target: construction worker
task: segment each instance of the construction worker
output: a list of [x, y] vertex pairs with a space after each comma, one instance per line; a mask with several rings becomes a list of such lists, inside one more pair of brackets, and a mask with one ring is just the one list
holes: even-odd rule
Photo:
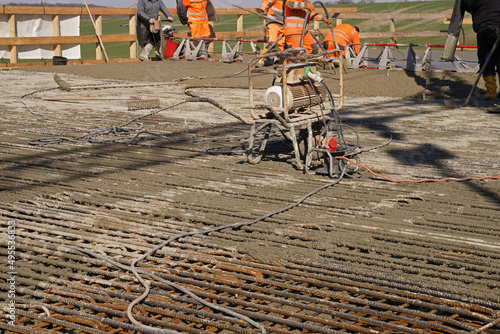
[[160, 35], [161, 26], [158, 15], [160, 11], [166, 16], [168, 20], [173, 21], [173, 18], [164, 4], [162, 0], [138, 0], [137, 5], [137, 36], [139, 45], [141, 48], [141, 52], [138, 58], [143, 61], [149, 61], [149, 54], [154, 47], [157, 57], [161, 55], [160, 51], [161, 43], [161, 33]]
[[[298, 0], [294, 1], [285, 1], [285, 15], [284, 20], [285, 48], [296, 48], [301, 47], [301, 42], [303, 43], [303, 47], [306, 48], [309, 53], [317, 53], [319, 50], [319, 46], [310, 33], [308, 28], [308, 24], [303, 25], [311, 20], [315, 20], [318, 21], [323, 20], [323, 15], [319, 14], [314, 14], [314, 5], [307, 0]], [[304, 39], [302, 42], [302, 35], [304, 35]]]
[[[348, 24], [341, 24], [336, 26], [333, 30], [335, 35], [335, 39], [344, 57], [345, 57], [347, 48], [348, 48], [349, 44], [353, 44], [354, 53], [359, 54], [360, 50], [360, 45], [359, 28]], [[327, 51], [335, 49], [334, 41], [331, 31], [324, 39], [323, 44], [323, 48]], [[338, 57], [338, 52], [334, 52], [328, 55], [331, 57]]]
[[266, 46], [264, 52], [274, 43], [278, 41], [277, 45], [280, 50], [284, 50], [285, 42], [284, 38], [283, 15], [283, 0], [263, 0], [260, 6], [259, 10], [259, 14], [265, 19], [266, 29], [266, 36], [268, 44]]
[[[465, 11], [471, 13], [473, 22], [473, 29], [477, 36], [477, 51], [478, 59], [482, 69], [485, 62], [497, 39], [500, 34], [500, 0], [461, 0], [461, 14], [463, 19]], [[483, 78], [485, 82], [486, 90], [484, 98], [489, 99], [500, 97], [497, 93], [497, 85], [496, 76], [500, 76], [500, 44], [494, 52], [483, 73]]]
[[[209, 21], [217, 21], [215, 10], [210, 0], [177, 0], [178, 15], [182, 24], [188, 24], [190, 29], [190, 36], [193, 38], [209, 38], [213, 35]], [[211, 41], [204, 41], [205, 45], [205, 49], [202, 52], [201, 57], [207, 59], [208, 57], [208, 47]]]

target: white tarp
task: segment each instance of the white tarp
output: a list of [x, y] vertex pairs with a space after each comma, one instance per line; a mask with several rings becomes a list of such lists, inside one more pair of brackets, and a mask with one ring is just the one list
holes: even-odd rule
[[[53, 37], [52, 15], [42, 15], [38, 16], [30, 15], [16, 15], [16, 25], [17, 37]], [[53, 45], [23, 45], [17, 47], [18, 54], [17, 59], [50, 59], [54, 56]], [[80, 15], [60, 15], [60, 32], [61, 36], [80, 36]], [[71, 59], [81, 59], [80, 44], [61, 44], [62, 52], [62, 56]], [[0, 37], [9, 37], [8, 19], [8, 15], [0, 15]], [[10, 58], [9, 46], [0, 46], [0, 58]]]

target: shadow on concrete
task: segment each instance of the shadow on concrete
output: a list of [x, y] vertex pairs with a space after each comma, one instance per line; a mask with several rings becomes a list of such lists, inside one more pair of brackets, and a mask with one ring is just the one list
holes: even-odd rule
[[[53, 144], [49, 150], [26, 155], [21, 154], [14, 157], [7, 157], [3, 159], [4, 167], [0, 176], [0, 180], [3, 184], [1, 192], [14, 192], [29, 189], [39, 189], [49, 185], [54, 185], [88, 179], [94, 179], [106, 174], [115, 173], [119, 170], [134, 170], [174, 162], [180, 159], [191, 159], [209, 154], [217, 154], [217, 149], [210, 152], [199, 147], [201, 141], [214, 143], [220, 140], [224, 144], [220, 147], [243, 150], [244, 145], [241, 141], [249, 134], [249, 126], [238, 123], [229, 123], [189, 132], [177, 132], [165, 134], [157, 134], [149, 133], [147, 137], [143, 136], [133, 145], [140, 154], [126, 155], [127, 150], [132, 146], [119, 143], [70, 144], [70, 148], [66, 143], [63, 148]], [[395, 150], [388, 150], [390, 154], [402, 164], [415, 166], [420, 165], [432, 166], [448, 177], [463, 178], [471, 175], [460, 175], [445, 166], [441, 161], [455, 158], [453, 153], [443, 150], [431, 143], [424, 143], [417, 149], [411, 151]], [[388, 116], [379, 116], [359, 117], [360, 108], [342, 111], [342, 119], [345, 124], [363, 126], [375, 131], [393, 134], [393, 140], [402, 140], [403, 136], [395, 132], [389, 124], [393, 122], [410, 116], [432, 114], [432, 110], [417, 112], [399, 113]], [[269, 144], [269, 150], [266, 155], [266, 159], [291, 162], [293, 158], [293, 154], [291, 146], [281, 139], [273, 138]], [[43, 180], [33, 181], [28, 177], [20, 182], [15, 182], [15, 174], [23, 172], [29, 173], [39, 168], [49, 170], [54, 168], [54, 174], [59, 173], [64, 176], [51, 177], [47, 175]], [[112, 168], [99, 171], [91, 170], [92, 158], [110, 157], [117, 154]], [[490, 192], [479, 184], [474, 182], [467, 182], [470, 188], [482, 196], [487, 197], [496, 203], [500, 203], [500, 195]], [[61, 171], [60, 162], [85, 161], [87, 169], [74, 167]], [[391, 107], [387, 101], [387, 105], [381, 103], [365, 104], [362, 108], [378, 108]], [[166, 148], [174, 150], [179, 153], [173, 154], [159, 154], [158, 148]], [[406, 101], [405, 103], [419, 105], [422, 101]], [[233, 142], [228, 144], [228, 137], [233, 137]], [[242, 162], [247, 160], [242, 153]], [[289, 158], [283, 158], [283, 154], [288, 155]], [[241, 139], [234, 141], [234, 137]], [[220, 150], [218, 154], [225, 154]]]
[[[446, 79], [441, 76], [439, 72], [423, 71], [419, 72], [411, 71], [405, 71], [406, 75], [414, 80], [414, 81], [418, 86], [422, 87], [422, 91], [424, 92], [420, 98], [431, 99], [458, 99], [462, 98], [465, 99], [469, 94], [473, 85], [467, 82], [457, 73], [447, 73]], [[476, 87], [475, 92], [480, 94], [485, 92], [479, 85]]]

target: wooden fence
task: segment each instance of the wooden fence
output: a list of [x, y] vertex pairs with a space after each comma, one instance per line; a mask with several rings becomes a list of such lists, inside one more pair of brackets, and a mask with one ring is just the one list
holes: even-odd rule
[[[28, 64], [17, 64], [17, 45], [54, 45], [54, 56], [61, 56], [61, 45], [67, 44], [90, 43], [96, 43], [96, 61], [86, 61], [86, 63], [104, 62], [102, 50], [97, 35], [77, 36], [60, 36], [59, 25], [59, 15], [88, 15], [86, 7], [55, 7], [33, 6], [0, 6], [0, 14], [8, 15], [9, 37], [0, 37], [0, 46], [8, 46], [11, 57], [9, 66], [24, 66]], [[342, 19], [358, 19], [385, 20], [389, 21], [389, 32], [361, 32], [360, 38], [386, 38], [393, 42], [399, 37], [416, 37], [443, 36], [447, 33], [441, 31], [411, 31], [397, 32], [395, 28], [395, 20], [401, 20], [414, 19], [443, 21], [451, 16], [451, 12], [446, 14], [422, 14], [414, 13], [410, 14], [398, 13], [357, 13], [357, 7], [329, 7], [327, 12], [340, 23]], [[98, 32], [102, 30], [102, 15], [116, 15], [129, 16], [129, 34], [100, 35], [102, 42], [129, 42], [129, 59], [111, 60], [112, 61], [137, 61], [136, 24], [136, 8], [113, 8], [91, 7], [90, 11], [94, 17]], [[53, 37], [16, 37], [16, 15], [27, 15], [52, 15], [53, 31]], [[216, 10], [217, 15], [236, 15], [236, 31], [224, 31], [215, 33], [217, 38], [263, 38], [266, 33], [262, 30], [256, 30], [248, 31], [244, 30], [244, 18], [251, 14], [241, 9], [225, 8]], [[187, 33], [179, 33], [175, 36], [181, 38], [187, 37]], [[168, 8], [171, 14], [176, 16], [177, 10]], [[314, 22], [314, 29], [319, 29], [319, 22]], [[316, 12], [320, 13], [324, 11], [320, 8], [316, 8]], [[329, 29], [321, 29], [321, 33], [327, 33]], [[33, 66], [33, 62], [28, 65]]]
[[[8, 15], [9, 37], [0, 37], [0, 46], [8, 46], [10, 53], [10, 64], [17, 64], [17, 46], [24, 45], [54, 45], [54, 56], [61, 56], [62, 52], [61, 45], [68, 44], [96, 43], [96, 60], [100, 63], [103, 59], [103, 51], [96, 35], [78, 36], [61, 36], [59, 21], [60, 15], [88, 15], [87, 7], [55, 7], [33, 6], [0, 6], [0, 15]], [[129, 17], [129, 34], [104, 35], [100, 35], [103, 42], [130, 42], [130, 58], [136, 58], [136, 8], [109, 8], [93, 7], [89, 10], [94, 17], [97, 31], [102, 31], [102, 15], [123, 15]], [[47, 15], [52, 15], [53, 36], [49, 37], [17, 37], [16, 32], [16, 15], [32, 15], [34, 16]]]

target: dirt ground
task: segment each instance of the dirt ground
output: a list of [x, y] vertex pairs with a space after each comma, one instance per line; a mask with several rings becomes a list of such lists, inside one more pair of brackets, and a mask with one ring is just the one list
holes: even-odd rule
[[[201, 80], [197, 79], [187, 80], [185, 83], [207, 87], [248, 88], [248, 76], [246, 71], [234, 76], [232, 75], [243, 71], [249, 66], [245, 63], [222, 63], [207, 61], [168, 60], [163, 62], [137, 63], [117, 63], [87, 66], [54, 66], [36, 68], [36, 72], [61, 73], [88, 76], [99, 79], [104, 79], [149, 82], [164, 82], [182, 78], [190, 78], [205, 77]], [[435, 99], [442, 98], [466, 98], [476, 78], [476, 74], [470, 73], [444, 72], [409, 72], [401, 70], [358, 70], [348, 69], [344, 79], [344, 95], [349, 96], [374, 97], [378, 96], [398, 98]], [[338, 74], [328, 71], [323, 74], [334, 92], [338, 92]], [[269, 87], [271, 80], [269, 76], [255, 76], [254, 80], [255, 88], [265, 89]], [[477, 93], [484, 92], [484, 85], [481, 80], [478, 86]]]
[[[206, 103], [184, 103], [183, 90], [187, 88], [196, 95], [212, 98], [225, 108], [248, 120], [248, 110], [240, 108], [248, 102], [248, 78], [245, 63], [224, 64], [219, 62], [177, 60], [160, 62], [44, 67], [0, 72], [2, 123], [1, 173], [3, 210], [16, 210], [31, 202], [42, 215], [55, 202], [94, 210], [84, 219], [91, 227], [88, 231], [97, 235], [111, 231], [142, 233], [159, 222], [175, 221], [193, 230], [250, 220], [286, 207], [319, 188], [335, 181], [327, 177], [302, 173], [296, 166], [290, 147], [282, 143], [279, 132], [274, 134], [273, 150], [257, 165], [248, 164], [242, 150], [250, 127], [213, 105]], [[255, 260], [272, 263], [291, 261], [317, 262], [351, 269], [362, 275], [380, 274], [407, 280], [419, 286], [434, 286], [465, 301], [500, 302], [500, 179], [417, 183], [384, 181], [361, 168], [358, 177], [348, 178], [308, 198], [298, 206], [253, 225], [211, 233], [207, 241], [227, 248]], [[469, 107], [446, 108], [442, 99], [465, 98], [477, 76], [473, 73], [409, 72], [398, 70], [347, 70], [344, 82], [345, 103], [339, 113], [343, 123], [358, 131], [363, 149], [382, 145], [392, 136], [391, 144], [360, 154], [360, 162], [374, 171], [393, 179], [456, 178], [500, 176], [499, 114], [488, 113], [485, 108], [499, 101], [482, 102], [474, 99]], [[126, 141], [92, 143], [68, 140], [99, 129], [126, 123], [134, 118], [147, 114], [149, 110], [128, 111], [126, 102], [136, 98], [160, 100], [162, 112], [139, 119], [146, 131], [135, 145], [125, 145]], [[268, 76], [255, 76], [256, 99], [261, 99], [272, 79]], [[76, 89], [66, 92], [55, 89], [54, 72]], [[41, 138], [65, 137], [62, 142], [45, 145], [30, 145], [27, 141]], [[338, 73], [323, 72], [334, 95], [338, 93]], [[20, 102], [20, 96], [48, 88], [24, 99], [31, 112]], [[118, 87], [85, 89], [86, 85]], [[180, 78], [184, 79], [174, 84], [161, 84]], [[477, 92], [485, 91], [481, 81]], [[135, 121], [124, 127], [136, 127]], [[120, 256], [133, 258], [122, 251]]]

